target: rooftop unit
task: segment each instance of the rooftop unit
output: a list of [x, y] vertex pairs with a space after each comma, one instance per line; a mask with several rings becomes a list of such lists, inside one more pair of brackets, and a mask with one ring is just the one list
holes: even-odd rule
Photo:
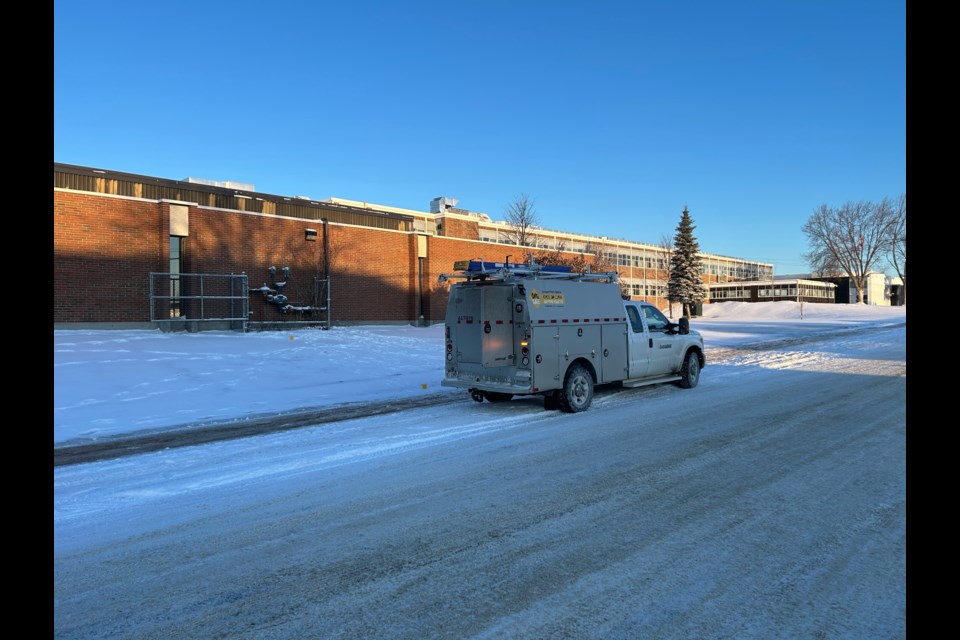
[[430, 213], [442, 213], [449, 209], [454, 208], [459, 201], [458, 199], [443, 197], [435, 197], [430, 202]]
[[251, 184], [232, 181], [216, 181], [192, 177], [188, 177], [183, 180], [189, 183], [199, 184], [216, 187], [248, 191], [255, 191], [255, 186]]

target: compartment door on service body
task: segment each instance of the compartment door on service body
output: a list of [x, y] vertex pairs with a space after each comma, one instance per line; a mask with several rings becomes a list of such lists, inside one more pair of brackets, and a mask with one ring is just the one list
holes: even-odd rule
[[482, 293], [481, 316], [482, 345], [483, 367], [487, 368], [494, 367], [511, 366], [515, 364], [514, 352], [513, 317], [513, 310], [512, 306], [513, 286], [490, 286], [479, 289]]
[[479, 366], [481, 362], [482, 349], [481, 290], [474, 288], [461, 288], [451, 300], [455, 313], [448, 315], [447, 323], [453, 333], [457, 362], [459, 366], [470, 365]]

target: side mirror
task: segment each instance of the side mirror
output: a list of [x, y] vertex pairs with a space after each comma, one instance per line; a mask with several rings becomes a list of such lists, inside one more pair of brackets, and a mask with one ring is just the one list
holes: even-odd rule
[[679, 318], [679, 333], [683, 335], [689, 334], [689, 318], [685, 317]]

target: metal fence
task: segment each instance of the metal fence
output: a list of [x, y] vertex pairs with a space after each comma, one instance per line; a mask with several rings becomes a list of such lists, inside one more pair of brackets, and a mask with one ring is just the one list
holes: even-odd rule
[[245, 331], [249, 316], [249, 295], [248, 278], [246, 274], [239, 275], [178, 273], [163, 273], [151, 272], [149, 289], [150, 301], [150, 319], [152, 323], [166, 323], [168, 328], [179, 326], [188, 327], [188, 323], [222, 323], [232, 329]]

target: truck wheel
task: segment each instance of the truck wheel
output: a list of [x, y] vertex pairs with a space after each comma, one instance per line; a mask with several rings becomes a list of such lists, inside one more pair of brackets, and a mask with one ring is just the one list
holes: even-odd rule
[[512, 399], [513, 395], [511, 394], [495, 392], [486, 392], [486, 397], [489, 402], [493, 403], [502, 402], [506, 402]]
[[678, 386], [688, 389], [696, 387], [698, 383], [700, 375], [700, 363], [699, 358], [696, 352], [691, 349], [687, 354], [680, 372], [681, 378]]
[[574, 365], [568, 373], [559, 399], [561, 409], [566, 412], [572, 413], [584, 411], [590, 406], [593, 396], [593, 379], [590, 373], [582, 365]]

